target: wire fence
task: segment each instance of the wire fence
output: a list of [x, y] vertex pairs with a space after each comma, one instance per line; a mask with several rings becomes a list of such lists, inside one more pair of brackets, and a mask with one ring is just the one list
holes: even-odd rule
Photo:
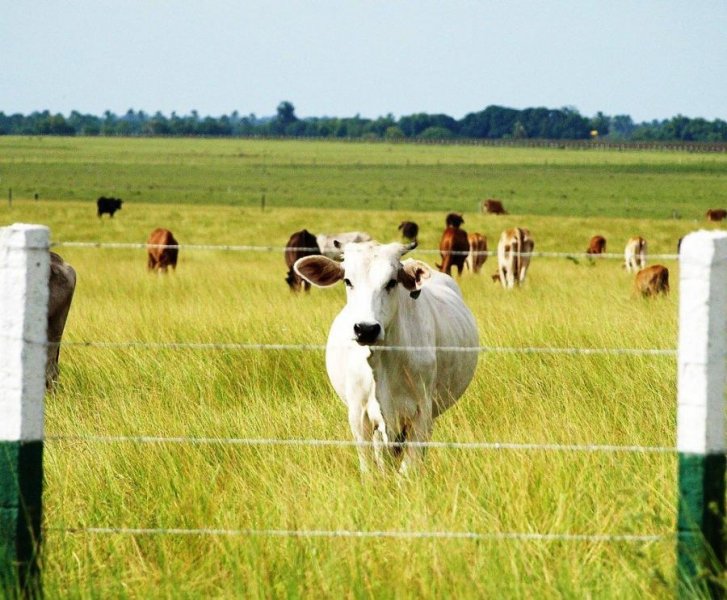
[[[666, 348], [590, 348], [568, 347], [520, 347], [486, 346], [467, 347], [451, 346], [399, 346], [375, 345], [369, 347], [372, 352], [444, 352], [490, 354], [534, 354], [581, 355], [676, 356], [678, 350]], [[62, 341], [48, 346], [79, 347], [107, 349], [206, 350], [239, 351], [325, 351], [327, 346], [322, 344], [284, 344], [197, 342], [159, 342], [137, 341], [106, 342], [101, 341]], [[328, 347], [334, 349], [340, 347], [333, 344]]]
[[[60, 241], [51, 243], [51, 248], [63, 248], [128, 249], [169, 249], [206, 251], [280, 253], [287, 251], [321, 253], [319, 247], [289, 247], [265, 245], [194, 244], [177, 244], [173, 245], [151, 244], [136, 242], [97, 242], [75, 241]], [[595, 254], [582, 251], [569, 252], [551, 251], [536, 251], [532, 252], [513, 253], [518, 256], [527, 257], [578, 259], [587, 259], [594, 260], [599, 259], [624, 260], [624, 253], [605, 253]], [[663, 253], [661, 254], [651, 254], [647, 257], [652, 260], [678, 260], [680, 255], [673, 253]], [[415, 248], [416, 253], [428, 255], [441, 255], [440, 249]], [[488, 250], [475, 252], [478, 256], [497, 257], [497, 251]], [[453, 250], [446, 253], [452, 255], [470, 255], [470, 250], [460, 251]]]
[[[340, 448], [385, 448], [400, 449], [404, 446], [436, 450], [594, 453], [675, 455], [677, 450], [672, 447], [631, 445], [488, 442], [435, 441], [421, 442], [384, 442], [326, 439], [294, 438], [250, 438], [80, 434], [76, 435], [48, 435], [45, 439], [52, 443], [149, 444], [209, 446]], [[65, 527], [48, 529], [69, 534], [152, 536], [195, 536], [368, 539], [372, 538], [544, 542], [629, 543], [652, 543], [675, 539], [675, 533], [635, 534], [607, 534], [512, 532], [435, 531], [389, 531], [341, 530], [178, 528], [104, 527]], [[373, 352], [396, 352], [439, 351], [486, 354], [533, 354], [587, 356], [655, 356], [676, 357], [677, 351], [671, 348], [614, 348], [482, 346], [472, 347], [386, 346], [371, 346]], [[237, 351], [266, 351], [323, 352], [327, 346], [320, 344], [270, 344], [254, 343], [119, 341], [70, 340], [61, 342], [62, 347], [106, 349]], [[278, 246], [201, 244], [155, 245], [132, 242], [81, 242], [67, 241], [50, 244], [54, 248], [133, 249], [164, 248], [207, 251], [252, 252], [284, 252], [292, 249]], [[600, 258], [624, 260], [623, 253], [604, 253], [596, 255], [585, 252], [530, 252], [520, 256], [591, 260]], [[679, 260], [678, 254], [649, 255], [652, 260]], [[439, 249], [417, 249], [417, 253], [439, 255]], [[298, 251], [319, 253], [319, 248], [291, 248]], [[495, 251], [483, 251], [480, 256], [497, 256]], [[471, 253], [454, 251], [449, 254], [467, 255]]]
[[399, 449], [403, 447], [434, 449], [505, 451], [548, 451], [594, 453], [599, 452], [614, 453], [663, 454], [676, 454], [676, 449], [672, 447], [631, 445], [530, 443], [437, 441], [421, 442], [412, 441], [402, 442], [383, 442], [325, 439], [242, 438], [173, 436], [167, 437], [159, 436], [89, 435], [52, 435], [45, 438], [51, 442], [131, 443], [138, 444], [181, 444], [200, 445], [260, 446], [363, 448], [372, 448], [377, 447]]
[[157, 536], [161, 535], [206, 537], [268, 537], [291, 538], [317, 538], [380, 539], [387, 538], [405, 540], [434, 540], [504, 541], [615, 543], [635, 543], [639, 544], [672, 541], [677, 537], [674, 533], [640, 534], [585, 534], [563, 533], [443, 531], [408, 531], [390, 530], [386, 531], [346, 530], [259, 529], [173, 528], [76, 527], [78, 528], [51, 528], [47, 530], [73, 534], [107, 535]]

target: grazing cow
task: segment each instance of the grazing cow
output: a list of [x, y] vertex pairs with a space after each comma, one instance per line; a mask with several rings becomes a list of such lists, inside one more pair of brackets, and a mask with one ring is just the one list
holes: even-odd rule
[[469, 253], [466, 259], [466, 265], [475, 274], [479, 273], [487, 258], [487, 238], [483, 235], [479, 233], [472, 233], [468, 235]]
[[58, 379], [59, 371], [58, 365], [61, 340], [75, 289], [76, 281], [76, 271], [56, 253], [50, 251], [49, 294], [48, 304], [47, 335], [48, 343], [46, 369], [46, 388], [52, 389]]
[[313, 255], [319, 255], [320, 251], [315, 236], [306, 229], [303, 229], [292, 234], [287, 242], [284, 254], [285, 262], [288, 268], [288, 272], [285, 280], [289, 286], [292, 292], [299, 292], [302, 288], [308, 293], [311, 286], [309, 282], [301, 278], [295, 271], [293, 267], [294, 263], [300, 258]]
[[599, 235], [594, 235], [590, 240], [588, 248], [586, 253], [590, 255], [597, 255], [602, 254], [606, 252], [606, 238]]
[[417, 223], [410, 221], [402, 221], [398, 227], [402, 234], [402, 236], [410, 242], [416, 242], [419, 230]]
[[666, 295], [670, 292], [669, 283], [669, 272], [667, 268], [662, 265], [657, 264], [642, 269], [636, 274], [634, 282], [634, 292], [644, 297], [656, 297], [659, 293]]
[[522, 227], [516, 227], [512, 229], [507, 229], [500, 234], [500, 240], [497, 245], [497, 263], [499, 280], [504, 288], [511, 289], [524, 283], [530, 264], [530, 255], [535, 248], [535, 242], [530, 234], [529, 230]]
[[105, 213], [109, 214], [112, 219], [115, 212], [123, 207], [122, 206], [123, 200], [116, 198], [107, 198], [102, 196], [98, 198], [97, 203], [97, 214], [99, 218]]
[[708, 220], [713, 221], [722, 221], [727, 215], [727, 210], [723, 209], [708, 209], [705, 216]]
[[625, 247], [624, 256], [625, 262], [624, 266], [629, 273], [638, 271], [646, 266], [646, 261], [647, 243], [645, 239], [639, 236], [634, 236], [629, 239]]
[[441, 238], [439, 248], [442, 259], [442, 265], [436, 265], [440, 271], [450, 275], [453, 266], [457, 266], [458, 275], [462, 275], [461, 274], [470, 249], [467, 232], [459, 227], [465, 221], [460, 213], [449, 213], [445, 219], [446, 227]]
[[524, 283], [534, 247], [534, 241], [527, 228], [513, 228], [502, 231], [498, 245], [498, 258], [499, 280], [505, 289], [511, 289]]
[[445, 219], [445, 227], [460, 227], [464, 223], [464, 219], [462, 213], [457, 213], [451, 212], [453, 213], [448, 213]]
[[178, 248], [178, 243], [170, 230], [162, 228], [156, 228], [151, 233], [147, 241], [148, 265], [148, 271], [154, 271], [155, 270], [160, 273], [166, 273], [168, 268], [176, 269], [179, 249]]
[[370, 241], [372, 238], [368, 233], [357, 231], [345, 232], [335, 234], [320, 234], [316, 235], [317, 244], [320, 250], [320, 253], [331, 258], [338, 258], [340, 255], [340, 249], [337, 247], [336, 242], [341, 246], [350, 243]]
[[[406, 442], [427, 442], [431, 438], [434, 419], [455, 403], [465, 390], [473, 376], [477, 362], [478, 332], [474, 317], [464, 302], [458, 286], [451, 277], [437, 272], [421, 261], [409, 259], [402, 262], [401, 257], [416, 245], [384, 244], [369, 242], [348, 244], [343, 249], [343, 262], [338, 262], [321, 256], [298, 259], [294, 269], [316, 286], [328, 287], [341, 280], [346, 284], [347, 302], [333, 322], [329, 333], [326, 352], [326, 368], [334, 389], [347, 406], [350, 427], [356, 442], [373, 442], [373, 453], [376, 465], [383, 469], [385, 450], [394, 460], [400, 460], [399, 473], [405, 473], [420, 462], [424, 454], [423, 447], [409, 446]], [[368, 453], [366, 447], [358, 446], [360, 468], [364, 472], [368, 470]]]
[[492, 199], [488, 199], [481, 202], [481, 212], [485, 212], [489, 214], [508, 214], [500, 200]]

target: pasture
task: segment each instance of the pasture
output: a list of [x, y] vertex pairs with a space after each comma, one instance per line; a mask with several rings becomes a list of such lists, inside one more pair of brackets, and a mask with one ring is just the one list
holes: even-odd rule
[[[620, 252], [630, 234], [647, 237], [650, 254], [674, 254], [678, 237], [707, 223], [697, 221], [709, 206], [719, 206], [725, 158], [719, 155], [587, 153], [538, 150], [232, 141], [0, 139], [2, 186], [15, 188], [14, 204], [0, 206], [0, 223], [35, 222], [50, 225], [54, 241], [144, 242], [154, 226], [170, 227], [181, 244], [266, 245], [261, 251], [182, 250], [175, 275], [147, 275], [144, 249], [59, 247], [55, 250], [77, 269], [78, 283], [62, 346], [60, 386], [46, 400], [44, 585], [48, 597], [221, 598], [379, 598], [584, 597], [663, 598], [675, 584], [676, 455], [671, 453], [582, 452], [559, 449], [431, 449], [419, 477], [400, 482], [391, 473], [360, 480], [354, 448], [93, 440], [88, 436], [151, 436], [188, 438], [351, 439], [345, 409], [328, 384], [321, 350], [243, 349], [233, 344], [324, 344], [330, 323], [345, 301], [342, 287], [295, 296], [288, 292], [281, 249], [291, 232], [304, 227], [316, 232], [365, 230], [381, 241], [398, 240], [397, 223], [410, 218], [420, 223], [420, 247], [411, 254], [433, 265], [446, 211], [465, 210], [465, 229], [486, 234], [491, 251], [503, 227], [524, 226], [532, 230], [536, 251], [583, 252], [592, 234], [605, 235], [609, 252]], [[482, 352], [474, 380], [461, 400], [435, 423], [434, 441], [675, 446], [676, 378], [674, 356]], [[659, 260], [671, 270], [672, 295], [652, 301], [633, 298], [631, 277], [612, 259], [533, 258], [525, 288], [506, 292], [490, 280], [496, 261], [491, 256], [478, 277], [467, 272], [457, 281], [478, 322], [482, 347], [676, 348], [679, 264], [673, 259]], [[240, 530], [407, 532], [476, 532], [491, 538], [295, 537], [239, 534]], [[536, 534], [664, 535], [655, 541], [506, 538], [512, 532]], [[105, 192], [126, 199], [113, 220], [96, 218], [94, 199]], [[482, 196], [502, 197], [512, 214], [498, 218], [473, 212]], [[204, 529], [209, 534], [90, 532], [85, 528]], [[196, 342], [200, 347], [170, 347], [169, 342]], [[492, 172], [492, 188], [480, 178]]]

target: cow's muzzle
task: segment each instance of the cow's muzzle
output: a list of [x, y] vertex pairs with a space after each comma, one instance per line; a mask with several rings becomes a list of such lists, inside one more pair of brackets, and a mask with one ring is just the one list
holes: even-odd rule
[[353, 326], [356, 342], [361, 345], [368, 345], [374, 343], [378, 338], [381, 331], [381, 325], [377, 323], [357, 323]]

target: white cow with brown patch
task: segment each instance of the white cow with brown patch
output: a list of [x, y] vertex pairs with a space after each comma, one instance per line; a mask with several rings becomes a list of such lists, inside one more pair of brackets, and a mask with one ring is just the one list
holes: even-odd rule
[[342, 246], [349, 243], [370, 241], [372, 238], [368, 233], [360, 231], [351, 231], [332, 234], [325, 234], [321, 233], [316, 235], [316, 240], [320, 253], [331, 258], [338, 258], [341, 252], [338, 246]]
[[498, 270], [499, 280], [505, 289], [511, 289], [524, 283], [534, 247], [534, 241], [528, 229], [524, 228], [512, 228], [502, 232], [498, 245]]
[[624, 256], [625, 263], [624, 266], [628, 273], [637, 272], [646, 266], [647, 243], [645, 239], [639, 236], [634, 236], [629, 239], [625, 247]]
[[[425, 442], [431, 439], [434, 419], [457, 401], [472, 379], [478, 359], [478, 331], [474, 317], [464, 302], [458, 286], [450, 276], [434, 270], [421, 261], [409, 259], [402, 262], [401, 257], [416, 245], [365, 243], [348, 243], [343, 248], [343, 262], [320, 256], [299, 258], [294, 268], [300, 276], [317, 286], [328, 287], [342, 280], [346, 286], [347, 302], [333, 322], [329, 333], [326, 352], [326, 368], [334, 389], [347, 406], [350, 427], [356, 442], [373, 442], [374, 462], [382, 469], [387, 455], [399, 462], [399, 471], [403, 473], [420, 463], [425, 451], [406, 442]], [[369, 461], [367, 447], [358, 447], [361, 471], [367, 471]]]

